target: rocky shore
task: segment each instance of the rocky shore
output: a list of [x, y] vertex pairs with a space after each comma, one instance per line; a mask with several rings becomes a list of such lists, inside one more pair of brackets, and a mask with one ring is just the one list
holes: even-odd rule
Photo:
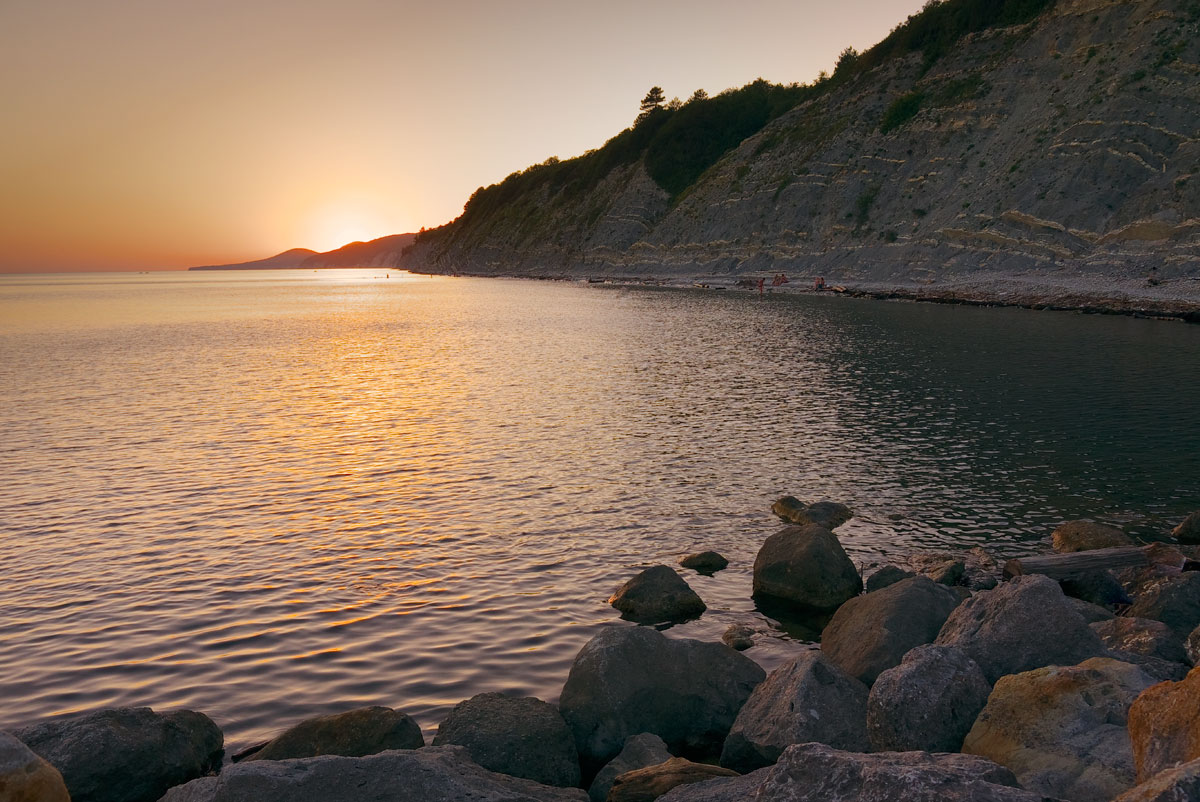
[[1137, 544], [1119, 530], [1085, 521], [1066, 522], [1047, 537], [1052, 551], [1001, 565], [981, 548], [959, 553], [919, 553], [874, 566], [854, 566], [833, 532], [853, 511], [832, 501], [808, 504], [787, 496], [772, 508], [787, 525], [764, 540], [754, 564], [754, 594], [826, 621], [819, 646], [798, 647], [795, 657], [769, 674], [739, 651], [754, 643], [754, 628], [734, 625], [719, 644], [665, 636], [661, 629], [707, 609], [685, 580], [687, 571], [722, 571], [727, 561], [714, 551], [681, 557], [680, 567], [651, 566], [618, 589], [610, 601], [628, 622], [605, 628], [580, 649], [556, 703], [485, 692], [462, 702], [449, 713], [429, 746], [411, 717], [387, 707], [362, 708], [300, 722], [266, 743], [227, 757], [220, 728], [201, 712], [123, 708], [50, 719], [0, 734], [0, 802], [331, 802], [470, 799], [482, 802], [801, 802], [954, 801], [1177, 802], [1200, 799], [1200, 513], [1194, 513], [1155, 543]]

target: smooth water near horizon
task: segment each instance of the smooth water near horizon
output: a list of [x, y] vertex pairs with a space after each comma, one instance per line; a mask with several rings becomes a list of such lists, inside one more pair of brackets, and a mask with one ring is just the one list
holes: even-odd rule
[[1161, 537], [1200, 501], [1200, 327], [1164, 321], [815, 297], [601, 287], [572, 283], [436, 278], [358, 271], [1, 276], [0, 295], [0, 728], [105, 705], [189, 706], [215, 718], [233, 751], [303, 718], [366, 704], [384, 704], [413, 714], [429, 738], [451, 705], [479, 692], [500, 691], [556, 699], [574, 654], [600, 627], [619, 620], [605, 599], [639, 568], [711, 547], [731, 558], [730, 568], [710, 578], [683, 572], [711, 609], [668, 634], [716, 640], [730, 623], [752, 623], [771, 630], [748, 654], [770, 668], [800, 645], [753, 605], [750, 570], [760, 542], [780, 527], [768, 508], [779, 495], [844, 501], [857, 511], [838, 536], [858, 562], [913, 550], [985, 546], [1002, 557], [1036, 550], [1063, 519], [1094, 517], [1145, 537]]

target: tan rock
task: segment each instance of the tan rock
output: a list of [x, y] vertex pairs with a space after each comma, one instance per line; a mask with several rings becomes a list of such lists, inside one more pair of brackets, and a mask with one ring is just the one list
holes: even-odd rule
[[1142, 692], [1130, 708], [1128, 724], [1138, 778], [1141, 782], [1176, 765], [1200, 758], [1200, 668], [1194, 668], [1183, 681], [1159, 683]]
[[1172, 535], [1176, 537], [1181, 543], [1190, 544], [1195, 544], [1200, 543], [1200, 510], [1190, 514], [1177, 526], [1172, 531]]
[[1200, 799], [1200, 758], [1172, 769], [1161, 772], [1116, 798], [1113, 802], [1189, 802]]
[[1060, 553], [1068, 553], [1088, 550], [1131, 546], [1135, 545], [1132, 539], [1116, 528], [1090, 521], [1078, 520], [1062, 523], [1052, 534], [1053, 551]]
[[0, 799], [4, 802], [70, 802], [70, 798], [62, 778], [57, 770], [15, 737], [5, 732], [0, 732]]
[[628, 772], [616, 777], [608, 796], [608, 802], [652, 802], [675, 787], [720, 777], [735, 777], [740, 775], [736, 772], [713, 765], [694, 763], [683, 758], [676, 757], [660, 764]]

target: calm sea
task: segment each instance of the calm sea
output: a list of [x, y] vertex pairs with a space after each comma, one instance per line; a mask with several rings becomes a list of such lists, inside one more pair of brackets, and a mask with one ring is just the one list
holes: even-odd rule
[[769, 667], [798, 644], [750, 600], [750, 568], [760, 542], [779, 527], [768, 507], [778, 495], [846, 501], [858, 514], [838, 535], [859, 561], [917, 548], [987, 547], [1004, 556], [1035, 550], [1061, 520], [1088, 516], [1155, 538], [1200, 504], [1200, 326], [1128, 318], [709, 291], [626, 289], [582, 284], [421, 277], [360, 271], [0, 276], [0, 727], [104, 705], [190, 706], [214, 717], [235, 749], [304, 717], [371, 703], [405, 709], [431, 734], [450, 705], [479, 692], [503, 691], [556, 699], [573, 655], [599, 627], [617, 619], [605, 598], [637, 569], [694, 550], [719, 549], [733, 564], [715, 577], [688, 576], [711, 610], [671, 633], [714, 640], [734, 621], [771, 630], [749, 654]]

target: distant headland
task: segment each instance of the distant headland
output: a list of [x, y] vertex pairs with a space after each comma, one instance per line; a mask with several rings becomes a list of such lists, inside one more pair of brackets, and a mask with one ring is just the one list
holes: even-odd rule
[[402, 251], [414, 242], [415, 234], [408, 233], [386, 236], [364, 242], [357, 241], [327, 252], [319, 252], [304, 248], [294, 248], [264, 259], [232, 264], [199, 266], [187, 268], [192, 271], [225, 270], [307, 269], [358, 267], [399, 267]]

